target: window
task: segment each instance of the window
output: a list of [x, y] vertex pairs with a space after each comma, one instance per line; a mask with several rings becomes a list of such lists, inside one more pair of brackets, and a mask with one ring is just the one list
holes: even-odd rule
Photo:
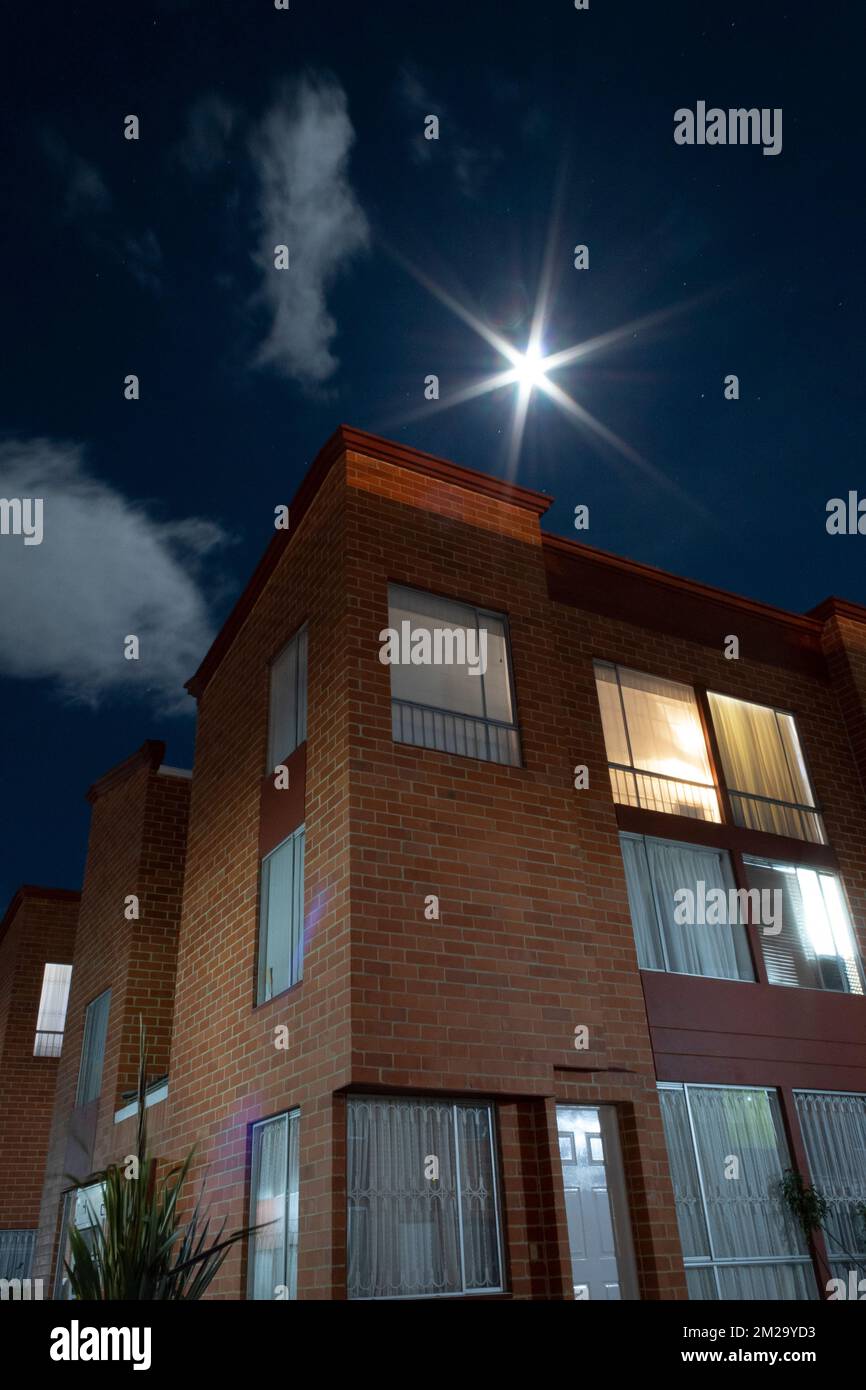
[[689, 1293], [692, 1299], [796, 1300], [817, 1298], [815, 1282], [803, 1235], [782, 1201], [779, 1186], [783, 1172], [791, 1166], [776, 1093], [772, 1089], [662, 1084], [659, 1091]]
[[711, 693], [708, 697], [735, 823], [746, 828], [765, 831], [822, 844], [826, 843], [821, 817], [817, 811], [793, 716], [767, 707]]
[[769, 981], [774, 984], [863, 994], [862, 973], [840, 880], [835, 874], [748, 856], [744, 860], [749, 887], [780, 896], [765, 899], [772, 913], [774, 904], [779, 908], [769, 932], [762, 923], [761, 944]]
[[55, 1282], [54, 1299], [69, 1300], [72, 1296], [69, 1279], [65, 1264], [73, 1264], [70, 1248], [69, 1235], [70, 1226], [74, 1225], [81, 1234], [89, 1250], [93, 1250], [97, 1240], [97, 1231], [105, 1219], [104, 1190], [101, 1182], [89, 1186], [71, 1190], [65, 1194], [63, 1201], [63, 1216]]
[[641, 968], [708, 977], [744, 980], [755, 979], [747, 937], [728, 854], [722, 850], [688, 845], [623, 833], [620, 837], [639, 964]]
[[111, 991], [107, 990], [86, 1007], [84, 1037], [76, 1100], [76, 1105], [83, 1106], [96, 1099], [100, 1095]]
[[72, 965], [45, 963], [34, 1045], [34, 1056], [60, 1057], [61, 1053], [72, 971]]
[[595, 674], [614, 800], [622, 804], [716, 822], [721, 821], [698, 705], [693, 690], [689, 686], [596, 661]]
[[350, 1098], [348, 1105], [348, 1290], [350, 1299], [376, 1299], [494, 1292], [502, 1289], [500, 1236], [495, 1169], [492, 1108], [485, 1104], [383, 1097]]
[[253, 1125], [253, 1139], [250, 1226], [262, 1228], [250, 1236], [248, 1291], [250, 1299], [296, 1298], [298, 1233], [299, 1221], [299, 1111], [296, 1110]]
[[12, 1280], [17, 1279], [22, 1280], [30, 1278], [36, 1231], [32, 1229], [0, 1230], [0, 1279]]
[[288, 757], [306, 740], [307, 698], [307, 628], [303, 627], [270, 665], [270, 683], [268, 753], [268, 772], [272, 770]]
[[392, 729], [394, 741], [514, 766], [521, 764], [511, 677], [507, 623], [504, 616], [400, 586], [389, 585], [389, 627], [399, 637], [398, 650], [391, 661]]
[[260, 934], [257, 1002], [262, 1003], [301, 980], [303, 972], [304, 856], [305, 836], [303, 825], [263, 859], [261, 871]]
[[829, 1209], [823, 1223], [832, 1275], [847, 1282], [849, 1270], [859, 1265], [858, 1280], [866, 1269], [866, 1232], [858, 1208], [866, 1194], [866, 1095], [804, 1091], [795, 1093], [795, 1101], [806, 1149], [812, 1181], [827, 1201]]

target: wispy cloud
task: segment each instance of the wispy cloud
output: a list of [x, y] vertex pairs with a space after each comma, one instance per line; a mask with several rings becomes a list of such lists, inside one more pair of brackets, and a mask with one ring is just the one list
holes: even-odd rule
[[[401, 70], [397, 84], [397, 94], [403, 105], [418, 121], [418, 128], [410, 138], [410, 151], [415, 164], [429, 164], [438, 158], [449, 163], [459, 190], [469, 198], [478, 198], [494, 165], [502, 159], [502, 151], [496, 146], [478, 147], [467, 140], [450, 108], [431, 94], [414, 67], [407, 65]], [[423, 120], [430, 115], [437, 116], [440, 123], [439, 140], [426, 139], [423, 128]]]
[[99, 170], [75, 152], [62, 137], [48, 130], [42, 136], [42, 147], [54, 169], [63, 189], [61, 212], [64, 219], [74, 226], [92, 250], [122, 265], [142, 287], [156, 293], [161, 290], [161, 275], [162, 253], [156, 234], [149, 228], [136, 235], [129, 231]]
[[[182, 688], [206, 650], [213, 632], [199, 576], [204, 558], [226, 539], [216, 524], [200, 517], [161, 522], [142, 505], [87, 472], [81, 447], [45, 439], [0, 442], [0, 492], [4, 497], [43, 498], [43, 539], [40, 545], [24, 546], [21, 536], [0, 535], [0, 672], [11, 677], [52, 680], [67, 699], [95, 706], [108, 695], [130, 692], [145, 697], [163, 711], [188, 712], [193, 705]], [[140, 660], [124, 659], [124, 637], [133, 634], [140, 639]]]
[[[250, 151], [259, 187], [259, 239], [254, 259], [262, 274], [256, 303], [264, 306], [270, 318], [270, 327], [254, 358], [257, 365], [270, 366], [286, 377], [311, 387], [328, 381], [338, 364], [331, 348], [338, 328], [326, 302], [330, 285], [369, 244], [369, 224], [348, 177], [348, 156], [355, 137], [343, 88], [332, 78], [304, 78], [285, 90], [258, 125], [250, 141]], [[278, 244], [289, 247], [290, 269], [275, 270], [274, 249]]]
[[215, 171], [225, 160], [230, 139], [238, 124], [238, 111], [217, 94], [208, 94], [194, 103], [189, 112], [184, 136], [176, 150], [176, 156], [191, 174], [205, 176]]

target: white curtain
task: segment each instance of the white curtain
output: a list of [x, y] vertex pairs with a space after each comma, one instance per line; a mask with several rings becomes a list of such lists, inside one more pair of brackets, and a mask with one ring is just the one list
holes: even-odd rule
[[0, 1230], [0, 1279], [26, 1279], [31, 1277], [31, 1267], [36, 1231], [31, 1228], [21, 1230]]
[[292, 1112], [255, 1126], [253, 1133], [253, 1159], [250, 1225], [263, 1227], [250, 1238], [250, 1298], [262, 1300], [274, 1300], [278, 1288], [287, 1287], [290, 1299], [296, 1296], [298, 1228], [298, 1112]]
[[[661, 1088], [663, 1117], [685, 1258], [705, 1259], [704, 1232], [713, 1250], [705, 1269], [690, 1279], [692, 1297], [755, 1298], [777, 1300], [815, 1298], [814, 1279], [803, 1234], [780, 1197], [780, 1179], [790, 1163], [776, 1094], [762, 1089], [688, 1086], [679, 1089]], [[718, 1292], [707, 1276], [714, 1264]], [[777, 1257], [794, 1257], [796, 1263], [783, 1263]], [[771, 1261], [756, 1265], [756, 1259]]]
[[[455, 1106], [430, 1100], [374, 1097], [350, 1100], [348, 1118], [348, 1285], [351, 1298], [380, 1298], [461, 1293], [464, 1289], [500, 1287], [489, 1112], [486, 1107], [457, 1107], [457, 1137], [454, 1124]], [[431, 1177], [431, 1158], [438, 1164], [438, 1177]]]
[[858, 1204], [866, 1201], [866, 1094], [840, 1094], [811, 1091], [797, 1093], [795, 1099], [807, 1153], [812, 1181], [829, 1203], [829, 1211], [824, 1223], [830, 1234], [827, 1245], [834, 1276], [846, 1280], [854, 1259], [865, 1268], [858, 1271], [858, 1279], [866, 1276], [866, 1233], [863, 1221], [856, 1209]]
[[737, 922], [709, 923], [676, 922], [677, 892], [686, 889], [694, 895], [696, 909], [698, 896], [721, 889], [727, 905], [729, 890], [735, 886], [728, 856], [724, 851], [625, 835], [621, 839], [632, 919], [641, 968], [664, 969], [677, 973], [732, 979], [753, 980], [754, 976], [745, 927]]

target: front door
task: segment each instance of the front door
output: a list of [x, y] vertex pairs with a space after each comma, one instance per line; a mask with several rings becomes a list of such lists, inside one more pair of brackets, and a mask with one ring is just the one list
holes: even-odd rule
[[[622, 1286], [630, 1282], [630, 1243], [626, 1230], [618, 1243], [616, 1229], [623, 1226], [622, 1213], [617, 1213], [618, 1197], [623, 1197], [615, 1115], [609, 1107], [596, 1108], [557, 1106], [558, 1138], [564, 1185], [575, 1300], [619, 1300], [630, 1295]], [[618, 1192], [609, 1191], [609, 1183], [620, 1187]]]

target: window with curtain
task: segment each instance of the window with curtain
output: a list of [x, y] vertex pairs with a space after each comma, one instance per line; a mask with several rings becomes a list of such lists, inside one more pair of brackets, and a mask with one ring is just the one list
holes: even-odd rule
[[257, 1300], [296, 1298], [299, 1213], [299, 1111], [295, 1110], [253, 1125], [250, 1227], [262, 1227], [249, 1237], [248, 1297]]
[[760, 930], [761, 946], [769, 980], [773, 984], [863, 994], [863, 974], [840, 879], [832, 873], [747, 856], [743, 859], [749, 887], [780, 894], [777, 901], [781, 908], [781, 930], [774, 934]]
[[262, 860], [261, 875], [259, 955], [257, 1002], [262, 1003], [301, 980], [303, 972], [304, 934], [304, 868], [305, 828], [301, 827]]
[[15, 1280], [23, 1280], [31, 1277], [31, 1266], [36, 1233], [35, 1229], [0, 1230], [0, 1279]]
[[[507, 623], [505, 616], [398, 585], [389, 585], [389, 627], [400, 636], [400, 661], [390, 661], [393, 737], [395, 741], [514, 766], [520, 765], [520, 750], [513, 695]], [[466, 656], [463, 661], [445, 659], [417, 665], [403, 658], [411, 655], [411, 635], [428, 634], [431, 651], [435, 657], [437, 640], [443, 656]], [[480, 665], [486, 643], [486, 669], [480, 674]], [[443, 633], [454, 633], [453, 639], [443, 640]]]
[[614, 801], [622, 804], [716, 822], [721, 819], [698, 706], [692, 687], [598, 661], [594, 667]]
[[293, 638], [271, 664], [270, 681], [268, 751], [268, 772], [289, 756], [306, 740], [307, 702], [307, 657], [308, 639], [306, 625]]
[[859, 1279], [866, 1274], [866, 1229], [857, 1207], [866, 1200], [866, 1094], [803, 1091], [795, 1093], [795, 1101], [806, 1149], [812, 1182], [828, 1202], [828, 1211], [823, 1223], [832, 1276], [847, 1282], [849, 1270], [855, 1268]]
[[817, 810], [793, 715], [772, 708], [709, 692], [708, 699], [735, 823], [746, 828], [765, 831], [821, 844], [826, 843], [822, 820]]
[[66, 964], [45, 963], [34, 1044], [34, 1056], [60, 1057], [61, 1053], [72, 971], [72, 965]]
[[97, 1098], [101, 1090], [103, 1066], [111, 995], [111, 991], [107, 990], [88, 1005], [85, 1015], [84, 1035], [76, 1099], [77, 1106], [85, 1105]]
[[501, 1291], [502, 1270], [492, 1108], [487, 1104], [381, 1097], [350, 1098], [348, 1106], [348, 1297], [364, 1299], [441, 1296]]
[[800, 1300], [817, 1298], [813, 1269], [802, 1232], [781, 1198], [780, 1181], [790, 1162], [777, 1095], [773, 1089], [663, 1084], [659, 1092], [689, 1293], [692, 1299]]
[[[735, 914], [733, 921], [701, 922], [698, 904], [702, 896], [719, 889], [725, 894], [725, 920], [730, 916], [730, 890], [736, 888], [729, 857], [725, 851], [621, 833], [620, 838], [639, 964], [641, 968], [700, 976], [753, 981], [755, 976], [745, 927]], [[678, 921], [677, 895], [682, 889], [694, 894], [696, 921]]]

